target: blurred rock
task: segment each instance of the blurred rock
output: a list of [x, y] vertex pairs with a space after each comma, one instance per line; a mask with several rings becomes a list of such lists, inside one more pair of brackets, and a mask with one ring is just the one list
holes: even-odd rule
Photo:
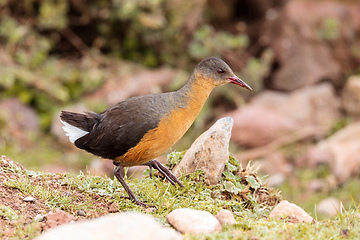
[[242, 108], [227, 114], [234, 118], [234, 123], [232, 139], [242, 145], [252, 147], [257, 147], [268, 143], [282, 136], [291, 134], [291, 132], [298, 131], [302, 128], [312, 127], [318, 131], [318, 135], [323, 135], [331, 128], [340, 117], [340, 104], [330, 83], [323, 83], [318, 85], [300, 89], [289, 94], [272, 91], [265, 91], [253, 98], [249, 104]]
[[259, 105], [265, 108], [275, 110], [290, 118], [302, 127], [311, 125], [320, 128], [326, 133], [340, 117], [340, 103], [331, 84], [327, 83], [322, 83], [317, 85], [302, 88], [289, 94], [282, 93], [278, 93], [274, 91], [265, 91], [254, 98], [251, 102], [251, 104]]
[[183, 157], [180, 163], [173, 169], [173, 173], [179, 178], [182, 174], [194, 173], [197, 169], [202, 169], [205, 174], [205, 183], [212, 185], [217, 184], [223, 172], [225, 165], [229, 158], [229, 143], [231, 135], [231, 131], [233, 124], [233, 119], [229, 117], [225, 117], [218, 120], [214, 125], [201, 135], [200, 135], [186, 152]]
[[102, 87], [97, 91], [93, 94], [89, 96], [89, 98], [98, 99], [107, 103], [107, 105], [111, 106], [132, 96], [145, 95], [147, 94], [161, 92], [161, 87], [169, 84], [174, 77], [177, 72], [169, 68], [160, 68], [151, 70], [137, 66], [137, 70], [127, 75], [122, 75], [120, 81], [118, 75], [116, 75], [116, 78], [108, 79]]
[[11, 143], [23, 148], [31, 147], [34, 140], [39, 134], [40, 130], [38, 117], [35, 111], [31, 108], [25, 105], [18, 100], [10, 98], [12, 99], [6, 99], [0, 102], [0, 127], [1, 135], [0, 141], [6, 141], [7, 143]]
[[327, 186], [327, 185], [324, 179], [313, 179], [309, 181], [307, 188], [308, 192], [312, 193], [316, 192], [320, 192], [325, 190]]
[[181, 208], [183, 209], [178, 209], [171, 211], [166, 217], [167, 221], [177, 230], [182, 233], [200, 234], [208, 234], [221, 231], [221, 225], [219, 221], [210, 213], [205, 211], [193, 210], [195, 209]]
[[[66, 136], [64, 131], [62, 128], [63, 124], [60, 121], [60, 110], [53, 115], [51, 127], [50, 132], [55, 136], [59, 143], [70, 148], [77, 148], [70, 141], [68, 137]], [[82, 104], [74, 104], [76, 105], [69, 106], [62, 109], [63, 110], [74, 112], [81, 113], [88, 111], [90, 111]]]
[[339, 183], [343, 183], [347, 180], [352, 176], [357, 176], [360, 172], [360, 145], [359, 138], [356, 139], [350, 142], [340, 143], [337, 145], [333, 145], [331, 150], [333, 154], [333, 157], [331, 165], [332, 172], [336, 178]]
[[269, 216], [270, 218], [283, 219], [293, 223], [303, 222], [307, 223], [308, 222], [314, 222], [315, 220], [307, 213], [301, 208], [298, 206], [285, 200], [283, 200], [272, 210]]
[[108, 176], [112, 176], [114, 171], [114, 166], [113, 162], [107, 159], [98, 158], [94, 158], [90, 163], [89, 167], [88, 168], [90, 172], [94, 175], [98, 175], [103, 176], [103, 175]]
[[277, 138], [287, 134], [290, 132], [295, 131], [298, 127], [296, 123], [290, 118], [276, 111], [259, 106], [251, 104], [239, 109], [226, 114], [234, 119], [234, 124], [232, 136], [232, 140], [236, 142], [241, 145], [251, 147], [261, 146], [270, 142]]
[[308, 87], [303, 88], [291, 93], [289, 101], [285, 103], [283, 113], [292, 118], [302, 126], [313, 126], [321, 130], [325, 133], [339, 120], [340, 116], [340, 105], [339, 101], [336, 96], [333, 87], [328, 83], [323, 83], [314, 86]]
[[260, 170], [266, 174], [272, 175], [279, 174], [283, 174], [281, 175], [286, 176], [293, 173], [293, 166], [287, 162], [284, 154], [280, 152], [274, 152], [274, 153], [267, 155], [264, 159], [259, 161], [260, 166]]
[[317, 151], [321, 151], [331, 156], [330, 163], [331, 169], [339, 184], [345, 182], [349, 177], [358, 175], [360, 172], [360, 144], [359, 140], [360, 132], [360, 122], [356, 122], [351, 124], [340, 130], [330, 137], [318, 143], [316, 147]]
[[129, 167], [127, 171], [127, 177], [131, 179], [139, 179], [144, 177], [144, 171], [150, 167], [147, 166], [132, 166], [134, 167]]
[[360, 119], [360, 76], [351, 76], [351, 77], [347, 79], [346, 83], [341, 95], [342, 105], [347, 115], [351, 117], [356, 119]]
[[305, 167], [305, 166], [310, 167], [314, 167], [321, 164], [329, 164], [331, 161], [333, 156], [332, 155], [329, 149], [323, 149], [316, 147], [310, 147], [305, 154], [305, 155], [296, 160], [298, 166]]
[[274, 88], [289, 91], [317, 83], [324, 80], [329, 80], [338, 85], [342, 74], [357, 67], [358, 61], [358, 57], [353, 53], [353, 49], [360, 44], [357, 37], [360, 31], [360, 17], [358, 10], [360, 6], [358, 2], [353, 1], [353, 4], [349, 4], [338, 1], [308, 1], [294, 0], [288, 2], [274, 21], [268, 21], [268, 25], [263, 29], [267, 29], [260, 38], [260, 42], [265, 45], [269, 44], [274, 51], [277, 64], [280, 67], [276, 70], [275, 75], [270, 84]]
[[228, 225], [232, 225], [236, 224], [236, 221], [234, 217], [232, 212], [228, 210], [224, 209], [221, 209], [215, 217], [219, 221], [221, 225], [227, 224]]
[[340, 211], [340, 206], [341, 204], [339, 200], [333, 197], [329, 197], [329, 198], [324, 199], [319, 203], [317, 205], [316, 209], [318, 213], [321, 213], [326, 215], [329, 217], [333, 217], [337, 215]]
[[279, 187], [280, 186], [285, 182], [286, 178], [284, 174], [278, 173], [277, 174], [271, 175], [268, 179], [268, 181], [267, 186], [271, 188]]
[[127, 212], [125, 213], [109, 215], [94, 219], [81, 221], [70, 224], [66, 224], [56, 228], [46, 231], [35, 239], [38, 240], [64, 240], [62, 239], [71, 240], [85, 239], [88, 240], [96, 240], [100, 239], [104, 240], [119, 239], [124, 239], [139, 240], [148, 239], [171, 240], [178, 240], [183, 239], [181, 235], [172, 229], [161, 226], [156, 219], [149, 215], [132, 212]]

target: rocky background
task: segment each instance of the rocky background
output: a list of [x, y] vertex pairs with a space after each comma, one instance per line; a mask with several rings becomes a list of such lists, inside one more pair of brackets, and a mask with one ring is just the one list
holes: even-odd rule
[[[306, 203], [314, 193], [320, 193], [326, 204], [340, 208], [340, 201], [347, 203], [359, 203], [358, 189], [352, 192], [359, 183], [360, 157], [360, 7], [359, 1], [295, 0], [195, 1], [136, 0], [96, 1], [70, 0], [64, 1], [25, 1], [23, 5], [14, 0], [5, 0], [0, 3], [0, 154], [7, 155], [30, 169], [60, 172], [88, 170], [97, 174], [112, 174], [112, 162], [100, 160], [73, 147], [63, 133], [58, 117], [61, 109], [77, 111], [91, 110], [99, 112], [117, 102], [132, 96], [176, 90], [183, 84], [196, 64], [203, 58], [214, 55], [226, 61], [240, 77], [255, 90], [249, 92], [235, 86], [224, 86], [214, 91], [197, 120], [188, 133], [172, 150], [184, 150], [190, 147], [191, 143], [220, 117], [229, 116], [234, 119], [230, 150], [239, 161], [246, 163], [250, 160], [260, 166], [260, 171], [268, 175], [269, 185], [281, 189], [285, 197], [314, 212], [314, 206]], [[339, 189], [340, 193], [334, 199], [333, 192]], [[327, 215], [330, 209], [325, 207]]]

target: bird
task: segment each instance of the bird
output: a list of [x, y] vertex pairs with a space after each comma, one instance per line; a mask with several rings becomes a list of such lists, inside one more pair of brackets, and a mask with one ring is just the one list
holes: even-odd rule
[[63, 128], [70, 141], [77, 147], [102, 158], [112, 160], [115, 166], [114, 174], [124, 188], [128, 195], [128, 199], [141, 206], [148, 207], [146, 203], [140, 201], [124, 179], [123, 168], [140, 165], [147, 165], [150, 169], [150, 177], [152, 177], [152, 168], [158, 170], [171, 184], [185, 187], [174, 174], [157, 160], [155, 158], [163, 154], [175, 144], [185, 133], [190, 127], [201, 110], [210, 93], [215, 87], [230, 83], [238, 85], [246, 89], [252, 90], [250, 86], [234, 74], [231, 68], [222, 60], [216, 57], [210, 57], [203, 60], [196, 66], [186, 82], [179, 90], [171, 92], [152, 94], [132, 97], [120, 102], [100, 113], [89, 112], [77, 113], [66, 111], [61, 111], [60, 120], [63, 124]]

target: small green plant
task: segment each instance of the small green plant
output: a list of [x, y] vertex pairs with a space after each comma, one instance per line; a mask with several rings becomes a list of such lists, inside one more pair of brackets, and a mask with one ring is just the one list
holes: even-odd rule
[[341, 31], [341, 25], [340, 21], [336, 18], [332, 17], [328, 17], [323, 20], [322, 25], [319, 31], [319, 38], [322, 40], [328, 41], [332, 41], [336, 40], [340, 37]]
[[16, 212], [9, 207], [4, 205], [0, 205], [0, 217], [1, 217], [7, 220], [18, 220], [19, 218], [19, 217]]

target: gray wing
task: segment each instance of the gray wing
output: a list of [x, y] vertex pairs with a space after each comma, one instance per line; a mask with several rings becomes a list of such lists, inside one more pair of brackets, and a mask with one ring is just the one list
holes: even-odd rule
[[174, 107], [173, 105], [174, 101], [169, 101], [172, 97], [170, 92], [166, 94], [162, 94], [148, 95], [130, 98], [121, 102], [99, 114], [100, 116], [100, 120], [90, 133], [75, 141], [76, 146], [87, 151], [104, 158], [113, 159], [126, 153], [131, 148], [137, 145], [144, 135], [149, 131], [157, 127], [160, 119], [170, 112]]

